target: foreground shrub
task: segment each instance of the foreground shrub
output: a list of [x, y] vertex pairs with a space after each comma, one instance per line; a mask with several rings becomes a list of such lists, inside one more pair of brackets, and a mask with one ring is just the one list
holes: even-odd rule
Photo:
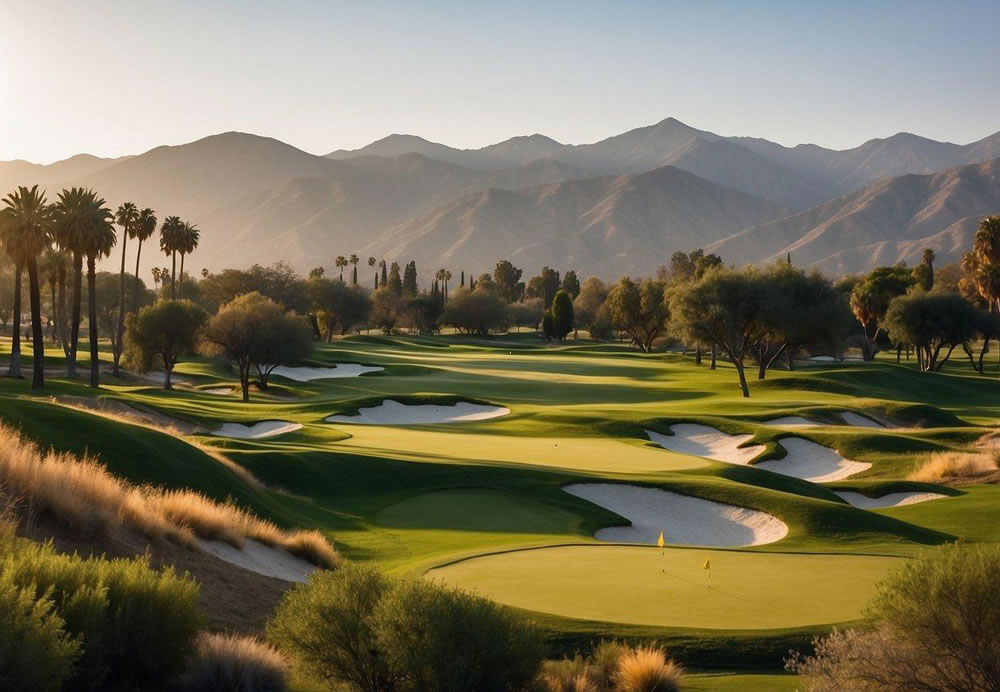
[[537, 676], [544, 654], [542, 638], [517, 616], [490, 600], [455, 589], [447, 588], [424, 581], [399, 583], [379, 605], [375, 614], [378, 639], [393, 667], [418, 689], [446, 692], [522, 690]]
[[1, 573], [0, 578], [0, 690], [36, 690], [40, 692], [55, 691], [63, 688], [70, 675], [75, 660], [79, 654], [80, 646], [78, 641], [70, 638], [64, 630], [62, 618], [56, 613], [53, 601], [47, 597], [37, 598], [34, 589], [17, 585], [7, 573]]
[[616, 640], [603, 640], [595, 646], [591, 655], [591, 660], [594, 678], [603, 689], [611, 689], [614, 684], [614, 679], [617, 672], [619, 660], [630, 651], [628, 646]]
[[11, 538], [4, 541], [0, 555], [0, 575], [22, 589], [33, 589], [35, 601], [43, 602], [49, 599], [64, 622], [65, 631], [80, 641], [81, 653], [70, 682], [73, 689], [101, 689], [161, 684], [181, 673], [202, 621], [197, 603], [199, 587], [191, 578], [175, 576], [172, 570], [154, 571], [142, 560], [90, 558], [57, 554], [50, 544], [38, 544], [22, 539]]
[[196, 652], [189, 664], [183, 688], [192, 692], [281, 692], [287, 688], [287, 668], [285, 660], [278, 651], [271, 646], [253, 637], [207, 633], [202, 633], [196, 643]]
[[935, 690], [971, 692], [1000, 689], [1000, 548], [993, 546], [952, 544], [928, 551], [888, 577], [880, 586], [878, 594], [865, 613], [877, 625], [873, 631], [836, 633], [815, 642], [816, 654], [810, 657], [794, 655], [786, 665], [803, 676], [813, 690]]
[[539, 676], [540, 687], [547, 692], [601, 692], [604, 688], [595, 681], [595, 675], [592, 667], [582, 657], [578, 656], [571, 659], [565, 659], [557, 661], [546, 661]]
[[683, 677], [683, 667], [667, 659], [663, 650], [655, 647], [638, 647], [624, 653], [618, 660], [613, 680], [615, 689], [624, 692], [674, 692], [680, 689], [680, 684]]
[[377, 640], [373, 615], [380, 601], [391, 588], [391, 581], [374, 569], [349, 564], [336, 572], [313, 572], [307, 584], [294, 587], [285, 595], [267, 629], [268, 637], [293, 659], [295, 665], [310, 677], [324, 681], [332, 688], [339, 684], [347, 684], [352, 689], [364, 692], [382, 692], [391, 689], [402, 677], [389, 667], [387, 656]]
[[908, 476], [910, 480], [928, 483], [935, 483], [948, 480], [957, 480], [981, 476], [996, 472], [998, 468], [997, 457], [991, 452], [942, 452], [933, 454], [932, 456]]

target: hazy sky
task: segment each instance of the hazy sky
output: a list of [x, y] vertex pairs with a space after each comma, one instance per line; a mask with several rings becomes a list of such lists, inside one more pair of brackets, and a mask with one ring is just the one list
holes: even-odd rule
[[749, 2], [544, 2], [371, 2], [153, 1], [2, 0], [0, 18], [0, 160], [19, 158], [47, 162], [81, 152], [118, 156], [234, 129], [272, 136], [314, 153], [360, 146], [392, 132], [412, 133], [460, 147], [473, 147], [538, 131], [567, 143], [587, 142], [673, 116], [694, 126], [724, 134], [759, 135], [788, 145], [808, 141], [841, 149], [902, 130], [963, 144], [1000, 130], [1000, 2]]

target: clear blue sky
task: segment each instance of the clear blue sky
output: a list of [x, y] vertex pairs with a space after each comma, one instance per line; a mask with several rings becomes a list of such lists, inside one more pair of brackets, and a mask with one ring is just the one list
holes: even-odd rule
[[709, 2], [338, 2], [33, 0], [6, 4], [0, 20], [0, 161], [17, 157], [44, 163], [83, 151], [103, 155], [138, 153], [159, 144], [180, 143], [222, 131], [237, 130], [272, 136], [314, 153], [360, 146], [392, 132], [413, 133], [456, 146], [473, 147], [536, 131], [570, 143], [587, 142], [671, 116], [716, 133], [761, 136], [789, 145], [807, 141], [841, 149], [902, 130], [964, 144], [1000, 129], [1000, 2]]

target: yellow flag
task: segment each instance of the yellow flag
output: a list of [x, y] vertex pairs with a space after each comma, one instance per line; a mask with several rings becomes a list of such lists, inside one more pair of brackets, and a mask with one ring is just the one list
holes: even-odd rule
[[710, 570], [711, 568], [711, 564], [710, 559], [706, 559], [703, 565], [703, 569], [706, 570]]
[[657, 543], [658, 547], [663, 548], [665, 543], [664, 539], [664, 535], [662, 531], [661, 531], [659, 535]]

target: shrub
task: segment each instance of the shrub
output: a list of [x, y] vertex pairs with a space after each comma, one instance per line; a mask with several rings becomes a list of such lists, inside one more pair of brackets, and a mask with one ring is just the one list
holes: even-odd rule
[[374, 568], [349, 565], [335, 572], [314, 572], [306, 585], [297, 585], [285, 595], [267, 629], [268, 637], [290, 656], [295, 665], [310, 676], [325, 681], [332, 686], [345, 683], [362, 692], [382, 692], [393, 687], [401, 677], [389, 667], [387, 657], [376, 638], [373, 615], [380, 601], [391, 587], [391, 582]]
[[673, 692], [680, 689], [680, 684], [683, 677], [683, 667], [667, 659], [663, 650], [655, 647], [637, 647], [627, 651], [618, 659], [614, 679], [615, 688], [623, 692]]
[[594, 647], [591, 656], [591, 661], [594, 675], [597, 681], [603, 688], [608, 689], [612, 688], [619, 661], [630, 649], [624, 644], [615, 640], [603, 640]]
[[394, 667], [401, 671], [418, 689], [446, 692], [521, 690], [537, 676], [544, 653], [541, 637], [510, 611], [503, 609], [493, 601], [460, 590], [447, 588], [424, 581], [402, 582], [378, 605], [376, 616], [378, 638]]
[[63, 688], [71, 673], [74, 662], [79, 655], [80, 645], [78, 641], [69, 637], [63, 627], [64, 622], [55, 610], [54, 602], [47, 595], [37, 599], [34, 589], [17, 585], [9, 574], [0, 573], [0, 689], [36, 690], [40, 692], [55, 691]]
[[192, 692], [281, 692], [287, 688], [287, 666], [285, 660], [275, 648], [253, 637], [208, 633], [204, 633], [197, 638], [195, 654], [190, 663], [183, 688]]
[[956, 480], [976, 477], [996, 472], [998, 468], [997, 457], [991, 452], [940, 452], [934, 454], [909, 475], [910, 480], [929, 483], [935, 483], [948, 480]]
[[584, 658], [578, 656], [571, 659], [565, 659], [557, 661], [546, 661], [539, 676], [539, 683], [542, 689], [548, 692], [600, 692], [604, 688], [598, 685], [594, 678], [594, 671]]
[[37, 544], [22, 539], [6, 542], [0, 561], [0, 573], [21, 588], [34, 589], [36, 600], [50, 599], [65, 624], [66, 631], [80, 640], [82, 651], [72, 682], [73, 689], [98, 689], [161, 684], [180, 673], [202, 621], [197, 604], [198, 586], [190, 577], [178, 577], [169, 569], [159, 572], [148, 567], [144, 560], [89, 558], [57, 554], [50, 544]]
[[1000, 548], [995, 546], [951, 544], [929, 551], [911, 561], [880, 584], [878, 594], [864, 614], [877, 624], [875, 631], [835, 633], [815, 643], [816, 653], [813, 657], [793, 656], [786, 665], [804, 676], [813, 689], [906, 690], [919, 689], [984, 691], [997, 689], [1000, 679], [1000, 561]]

